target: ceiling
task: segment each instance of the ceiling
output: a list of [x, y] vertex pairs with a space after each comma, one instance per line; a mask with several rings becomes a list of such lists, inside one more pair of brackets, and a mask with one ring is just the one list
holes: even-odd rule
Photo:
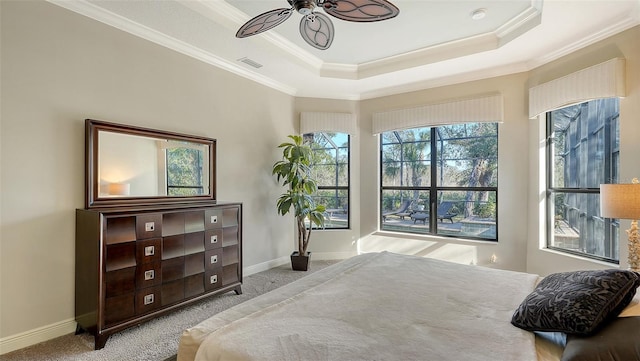
[[[284, 23], [262, 34], [242, 39], [234, 38], [238, 28], [252, 17], [276, 8], [290, 8], [286, 0], [166, 0], [158, 1], [98, 0], [48, 0], [53, 3], [286, 93], [301, 97], [359, 100], [520, 72], [529, 70], [619, 32], [640, 24], [640, 0], [389, 0], [401, 10], [394, 19], [370, 23], [353, 23], [331, 17], [335, 30], [335, 38], [329, 50], [319, 50], [308, 45], [299, 35], [298, 26], [302, 15], [295, 13]], [[471, 13], [481, 9], [485, 18], [474, 20]]]

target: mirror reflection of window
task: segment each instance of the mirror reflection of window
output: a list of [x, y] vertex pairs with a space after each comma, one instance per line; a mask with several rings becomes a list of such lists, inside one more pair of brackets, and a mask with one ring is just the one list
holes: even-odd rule
[[208, 184], [207, 173], [203, 171], [203, 165], [208, 164], [207, 153], [205, 147], [185, 142], [168, 142], [165, 155], [166, 163], [166, 193], [170, 196], [193, 196], [202, 195], [207, 193], [206, 185]]

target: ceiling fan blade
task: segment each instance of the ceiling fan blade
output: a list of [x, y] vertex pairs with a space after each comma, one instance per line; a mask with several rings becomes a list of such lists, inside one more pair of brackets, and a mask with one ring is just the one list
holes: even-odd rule
[[307, 43], [316, 48], [322, 50], [329, 48], [333, 40], [334, 34], [334, 27], [329, 17], [319, 12], [314, 12], [302, 18], [300, 24], [300, 32], [303, 38]]
[[258, 34], [273, 28], [285, 21], [292, 15], [292, 9], [280, 8], [263, 13], [253, 18], [240, 27], [236, 34], [236, 37], [242, 38]]
[[399, 9], [393, 4], [386, 0], [320, 0], [319, 3], [328, 14], [343, 20], [355, 22], [372, 22], [386, 20], [394, 17], [399, 14]]

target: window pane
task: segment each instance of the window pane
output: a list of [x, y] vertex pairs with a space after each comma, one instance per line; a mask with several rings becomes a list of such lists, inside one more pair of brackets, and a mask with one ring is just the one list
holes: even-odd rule
[[552, 181], [552, 188], [598, 188], [601, 183], [610, 183], [613, 175], [610, 171], [612, 167], [611, 162], [617, 163], [617, 153], [619, 138], [617, 127], [618, 99], [602, 99], [567, 107], [550, 112], [552, 127], [552, 158], [554, 162]]
[[496, 214], [496, 202], [497, 192], [493, 191], [444, 191], [439, 194], [440, 203], [437, 208], [438, 229], [436, 234], [445, 235], [450, 235], [495, 240], [497, 239]]
[[324, 205], [327, 210], [325, 228], [348, 228], [349, 192], [349, 135], [344, 133], [319, 132], [304, 135], [305, 141], [309, 142], [313, 152], [313, 164], [311, 168], [312, 173], [318, 182], [318, 190], [314, 196], [315, 201], [319, 204]]
[[472, 123], [439, 127], [437, 133], [438, 165], [438, 186], [489, 187], [497, 187], [497, 123]]
[[[550, 205], [550, 213], [552, 217], [549, 222], [553, 227], [549, 246], [599, 257], [611, 259], [618, 259], [618, 234], [619, 225], [615, 222], [600, 217], [600, 212], [599, 194], [554, 192], [552, 196], [553, 201]], [[607, 230], [610, 223], [612, 230]]]
[[423, 128], [416, 130], [409, 130], [384, 133], [382, 137], [382, 184], [385, 186], [429, 186], [431, 173], [430, 164], [431, 151], [430, 144], [430, 128]]
[[397, 231], [415, 233], [428, 233], [429, 229], [428, 209], [429, 199], [429, 191], [397, 191], [389, 190], [383, 191], [382, 198], [383, 209], [382, 210], [382, 224], [381, 229], [391, 231]]
[[326, 189], [319, 189], [314, 198], [317, 204], [321, 204], [325, 206], [327, 219], [325, 221], [325, 228], [344, 228], [348, 227], [348, 210], [349, 212], [348, 203], [348, 190]]

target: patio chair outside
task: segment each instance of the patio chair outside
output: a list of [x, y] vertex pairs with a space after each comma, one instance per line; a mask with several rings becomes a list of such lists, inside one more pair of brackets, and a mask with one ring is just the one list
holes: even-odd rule
[[[397, 210], [386, 212], [382, 214], [383, 222], [385, 222], [388, 215], [389, 216], [394, 215], [398, 215], [404, 213], [406, 213], [412, 202], [412, 200], [405, 200]], [[405, 218], [402, 215], [401, 218]]]
[[453, 202], [445, 201], [443, 201], [437, 208], [437, 216], [438, 220], [443, 221], [445, 220], [443, 219], [449, 219], [452, 224], [453, 222], [453, 217], [457, 215], [457, 213], [453, 212], [451, 212], [451, 208], [453, 207]]

